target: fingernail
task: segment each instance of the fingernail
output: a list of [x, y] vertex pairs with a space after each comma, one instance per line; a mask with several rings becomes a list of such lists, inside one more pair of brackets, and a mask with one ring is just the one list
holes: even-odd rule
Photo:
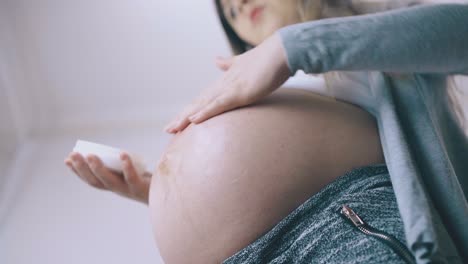
[[120, 155], [121, 159], [122, 160], [126, 160], [128, 158], [126, 154], [125, 153], [121, 153], [121, 157]]

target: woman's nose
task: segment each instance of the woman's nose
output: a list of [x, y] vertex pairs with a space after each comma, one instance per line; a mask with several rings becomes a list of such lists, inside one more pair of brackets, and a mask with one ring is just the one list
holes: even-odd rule
[[251, 2], [251, 0], [233, 0], [233, 4], [232, 2], [234, 8], [240, 13], [242, 12], [245, 5], [246, 4], [249, 2]]

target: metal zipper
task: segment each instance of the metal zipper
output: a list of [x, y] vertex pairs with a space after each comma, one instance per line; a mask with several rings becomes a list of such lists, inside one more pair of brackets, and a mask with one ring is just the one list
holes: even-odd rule
[[407, 263], [413, 264], [416, 263], [414, 258], [410, 251], [398, 240], [394, 237], [370, 226], [361, 219], [352, 209], [345, 205], [343, 205], [340, 213], [353, 223], [355, 227], [365, 234], [374, 237], [382, 242], [386, 244]]

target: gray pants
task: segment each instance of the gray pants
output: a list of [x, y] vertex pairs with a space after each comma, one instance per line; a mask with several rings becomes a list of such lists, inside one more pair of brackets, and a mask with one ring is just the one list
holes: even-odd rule
[[385, 164], [378, 164], [355, 169], [341, 176], [303, 203], [268, 232], [246, 247], [227, 259], [223, 263], [228, 264], [251, 263], [344, 263], [348, 264], [357, 263], [406, 263], [389, 246], [374, 238], [361, 232], [350, 222], [340, 214], [341, 207], [345, 204], [351, 208], [366, 222], [371, 226], [393, 236], [406, 246], [406, 241], [404, 235], [403, 224], [399, 213], [389, 175]]

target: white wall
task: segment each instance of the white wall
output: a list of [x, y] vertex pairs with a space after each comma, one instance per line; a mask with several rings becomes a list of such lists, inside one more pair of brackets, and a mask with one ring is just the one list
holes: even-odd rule
[[15, 56], [15, 42], [13, 38], [13, 33], [11, 27], [11, 21], [4, 2], [0, 2], [0, 125], [0, 171], [2, 172], [0, 175], [0, 222], [7, 203], [6, 190], [12, 178], [8, 177], [11, 164], [14, 159], [17, 150], [21, 141], [24, 137], [24, 130], [18, 122], [21, 114], [16, 98], [15, 86], [13, 82], [16, 77], [18, 62]]
[[[161, 112], [168, 108], [180, 109], [175, 105], [182, 105], [190, 100], [201, 89], [215, 79], [218, 73], [212, 62], [215, 55], [229, 53], [212, 5], [212, 1], [170, 1], [154, 0], [150, 1], [100, 0], [65, 1], [61, 0], [7, 0], [26, 77], [25, 91], [30, 95], [35, 95], [37, 106], [32, 111], [40, 109], [43, 113], [35, 121], [39, 129], [38, 133], [48, 132], [51, 125], [58, 129], [66, 129], [78, 125], [95, 125], [103, 121], [127, 120], [133, 122], [137, 120], [153, 120], [161, 117]], [[167, 114], [162, 114], [162, 118], [167, 118]], [[50, 125], [50, 119], [55, 121]]]
[[5, 91], [0, 81], [0, 120], [1, 124], [0, 129], [0, 192], [0, 216], [2, 209], [2, 203], [4, 200], [4, 195], [7, 182], [9, 178], [5, 176], [8, 172], [11, 166], [11, 163], [16, 153], [15, 153], [18, 146], [18, 142], [15, 129], [14, 124]]
[[48, 113], [48, 102], [43, 100], [41, 90], [37, 88], [39, 82], [38, 73], [31, 71], [29, 66], [31, 58], [26, 55], [23, 47], [25, 44], [19, 37], [22, 32], [18, 30], [15, 21], [17, 17], [15, 3], [14, 1], [2, 0], [0, 3], [0, 30], [1, 34], [0, 39], [0, 80], [10, 108], [16, 132], [20, 141], [31, 136], [42, 128], [47, 127]]
[[162, 126], [203, 88], [211, 83], [221, 73], [214, 67], [213, 60], [216, 55], [228, 55], [229, 50], [214, 12], [211, 0], [200, 1], [124, 0], [0, 0], [0, 79], [1, 165], [10, 164], [10, 171], [1, 175], [0, 184], [0, 264], [45, 263], [162, 263], [153, 239], [146, 206], [88, 186], [62, 164], [78, 138], [107, 144], [140, 153], [153, 165], [170, 137], [162, 132]]
[[[11, 113], [5, 93], [5, 91], [0, 81], [0, 118], [1, 122], [0, 131], [0, 138], [3, 140], [0, 140], [0, 171], [4, 172], [8, 170], [9, 164], [14, 156], [17, 145], [17, 141], [16, 134], [14, 129], [14, 125]], [[5, 177], [0, 177], [0, 192], [4, 185]]]
[[[0, 140], [0, 166], [1, 171], [6, 171], [8, 163], [10, 162], [19, 141], [19, 136], [17, 124], [15, 122], [15, 102], [12, 96], [12, 87], [11, 83], [13, 68], [11, 49], [13, 46], [12, 35], [9, 18], [3, 3], [0, 2]], [[0, 191], [3, 185], [5, 177], [0, 177]]]

